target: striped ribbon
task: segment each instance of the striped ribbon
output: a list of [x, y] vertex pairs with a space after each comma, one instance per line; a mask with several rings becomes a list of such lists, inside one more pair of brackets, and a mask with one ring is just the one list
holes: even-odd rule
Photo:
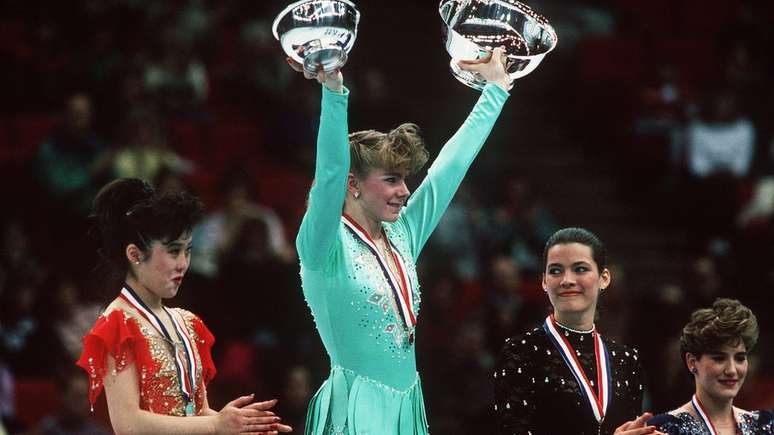
[[358, 239], [367, 246], [377, 259], [385, 277], [391, 288], [395, 299], [398, 302], [400, 315], [407, 330], [410, 331], [416, 326], [416, 318], [413, 311], [413, 294], [411, 290], [412, 283], [408, 275], [405, 262], [394, 244], [383, 234], [383, 236], [390, 245], [391, 254], [398, 270], [398, 276], [395, 275], [377, 246], [374, 240], [369, 236], [367, 232], [348, 215], [344, 214], [341, 219], [344, 224], [353, 234]]
[[610, 361], [607, 349], [599, 333], [594, 330], [593, 335], [597, 375], [597, 391], [588, 379], [582, 366], [576, 356], [576, 352], [568, 340], [558, 330], [554, 316], [550, 315], [545, 319], [543, 327], [549, 338], [556, 348], [575, 377], [580, 387], [582, 396], [587, 400], [598, 422], [602, 422], [611, 399], [612, 385], [612, 374], [610, 366]]
[[[178, 351], [173, 351], [175, 358], [175, 365], [186, 410], [186, 414], [193, 413], [193, 401], [195, 385], [194, 377], [195, 371], [195, 364], [192, 343], [180, 322], [172, 313], [168, 308], [162, 306], [172, 322], [176, 334], [184, 346], [185, 361], [183, 361]], [[129, 285], [125, 284], [121, 292], [120, 296], [136, 309], [152, 326], [170, 342], [174, 343], [170, 334], [159, 318], [149, 308]]]

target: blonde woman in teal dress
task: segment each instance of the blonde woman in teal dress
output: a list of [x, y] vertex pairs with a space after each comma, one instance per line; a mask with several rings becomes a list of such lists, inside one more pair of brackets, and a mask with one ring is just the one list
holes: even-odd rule
[[[503, 50], [497, 48], [491, 55], [477, 61], [460, 63], [462, 68], [480, 73], [488, 82], [470, 115], [443, 148], [420, 185], [410, 198], [405, 178], [418, 171], [429, 157], [415, 124], [404, 124], [386, 134], [371, 130], [348, 134], [347, 108], [349, 92], [344, 86], [341, 71], [304, 75], [309, 79], [315, 79], [322, 84], [322, 111], [317, 143], [315, 178], [296, 242], [300, 260], [303, 290], [331, 363], [330, 375], [311, 400], [308, 408], [305, 433], [316, 435], [419, 435], [428, 433], [421, 384], [415, 361], [415, 331], [421, 296], [415, 265], [422, 248], [444, 212], [468, 169], [490, 132], [507, 98], [510, 80], [505, 71]], [[295, 71], [302, 71], [301, 66], [287, 59]]]

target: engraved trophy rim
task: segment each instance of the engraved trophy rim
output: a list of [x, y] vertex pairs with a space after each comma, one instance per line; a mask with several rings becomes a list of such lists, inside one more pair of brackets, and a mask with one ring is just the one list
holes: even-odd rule
[[[354, 44], [360, 19], [360, 12], [354, 2], [350, 0], [298, 0], [286, 6], [275, 18], [272, 25], [272, 34], [279, 42], [285, 54], [297, 62], [301, 63], [308, 72], [316, 73], [321, 64], [325, 72], [330, 72], [344, 65], [348, 59], [348, 52]], [[289, 49], [286, 45], [284, 38], [294, 28], [281, 29], [281, 27], [289, 17], [293, 10], [305, 4], [316, 4], [336, 4], [343, 5], [354, 18], [354, 26], [350, 29], [345, 26], [337, 27], [345, 31], [351, 32], [351, 40], [344, 46], [320, 44], [320, 40], [311, 40], [303, 45], [303, 51], [309, 50], [303, 56]]]
[[[536, 69], [546, 54], [554, 50], [558, 43], [558, 37], [554, 28], [544, 16], [537, 13], [528, 5], [517, 0], [440, 0], [439, 5], [439, 12], [443, 24], [444, 36], [443, 40], [445, 47], [451, 58], [449, 65], [454, 78], [473, 89], [482, 90], [486, 84], [485, 80], [477, 74], [462, 70], [457, 64], [457, 60], [474, 60], [492, 51], [462, 35], [454, 28], [458, 24], [452, 20], [457, 17], [458, 8], [469, 6], [471, 2], [476, 1], [484, 2], [488, 5], [495, 4], [515, 11], [523, 17], [526, 21], [548, 35], [537, 39], [546, 41], [545, 49], [533, 54], [522, 54], [506, 53], [508, 64], [508, 73], [513, 81], [527, 75]], [[517, 31], [513, 29], [516, 34], [527, 44], [536, 39], [532, 38], [528, 41]], [[503, 20], [493, 19], [507, 25]]]

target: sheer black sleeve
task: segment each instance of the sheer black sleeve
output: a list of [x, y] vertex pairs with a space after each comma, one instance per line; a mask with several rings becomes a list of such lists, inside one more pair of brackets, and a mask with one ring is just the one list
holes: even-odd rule
[[633, 419], [640, 415], [643, 411], [644, 377], [644, 373], [637, 349], [614, 343], [610, 343], [609, 347], [611, 351], [611, 358], [615, 359], [618, 364], [613, 365], [614, 369], [613, 378], [616, 383], [614, 391], [618, 390], [623, 394], [616, 394], [626, 400], [621, 400], [626, 406], [622, 409], [624, 417]]
[[533, 420], [536, 412], [536, 399], [534, 358], [532, 358], [532, 345], [521, 337], [514, 337], [507, 340], [501, 351], [498, 363], [495, 368], [494, 377], [495, 402], [494, 406], [497, 434], [506, 435], [535, 433], [535, 425]]

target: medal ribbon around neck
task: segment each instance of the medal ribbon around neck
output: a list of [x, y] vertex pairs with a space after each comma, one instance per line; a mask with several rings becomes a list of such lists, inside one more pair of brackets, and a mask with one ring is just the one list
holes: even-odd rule
[[[186, 405], [186, 414], [192, 411], [191, 405], [193, 401], [195, 364], [192, 344], [184, 329], [177, 319], [168, 308], [162, 306], [172, 322], [176, 333], [178, 337], [184, 346], [185, 362], [183, 362], [178, 352], [174, 349], [175, 365], [183, 398]], [[120, 296], [136, 309], [149, 323], [170, 342], [174, 343], [171, 336], [161, 321], [140, 298], [132, 288], [125, 284], [121, 291]]]
[[602, 422], [611, 399], [612, 385], [612, 376], [609, 356], [606, 347], [599, 334], [594, 329], [592, 333], [593, 337], [597, 372], [597, 379], [598, 393], [594, 388], [586, 375], [573, 347], [566, 338], [558, 330], [554, 316], [550, 315], [545, 320], [543, 327], [550, 339], [576, 379], [583, 395], [587, 400], [598, 422]]
[[359, 225], [349, 215], [344, 214], [341, 219], [344, 224], [354, 235], [358, 239], [368, 247], [370, 251], [374, 254], [393, 292], [394, 297], [400, 307], [399, 312], [407, 330], [412, 330], [416, 324], [416, 318], [413, 312], [413, 294], [410, 288], [411, 284], [404, 261], [397, 249], [383, 232], [383, 236], [391, 247], [390, 251], [398, 270], [398, 277], [396, 277], [374, 241], [363, 228]]
[[[706, 412], [697, 396], [694, 394], [692, 397], [691, 402], [694, 408], [696, 413], [711, 435], [717, 435], [717, 431], [709, 416]], [[732, 415], [734, 418], [735, 423], [736, 421], [736, 416], [733, 415], [733, 408], [732, 410]]]

